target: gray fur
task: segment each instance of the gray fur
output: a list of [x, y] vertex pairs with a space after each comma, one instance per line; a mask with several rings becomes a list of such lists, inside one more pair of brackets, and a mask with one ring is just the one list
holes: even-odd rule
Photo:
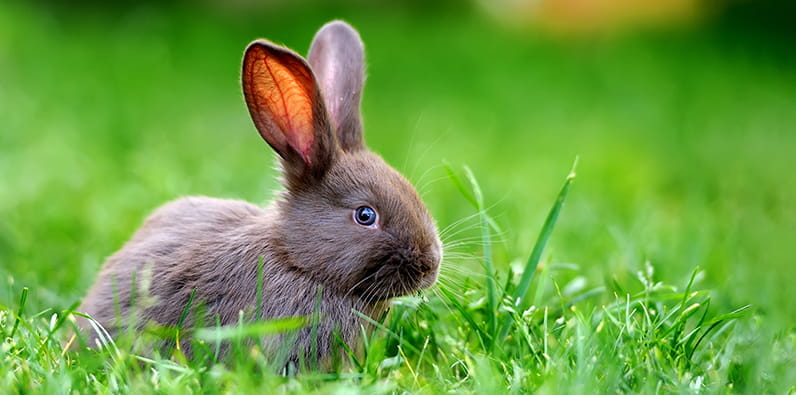
[[[213, 326], [217, 317], [223, 326], [237, 323], [240, 311], [252, 312], [255, 308], [258, 259], [263, 258], [263, 312], [245, 317], [261, 319], [310, 315], [315, 311], [319, 286], [323, 288], [320, 306], [321, 321], [317, 329], [317, 355], [310, 356], [311, 328], [300, 329], [287, 359], [298, 363], [300, 355], [328, 360], [335, 330], [345, 342], [355, 348], [363, 321], [351, 311], [356, 310], [377, 319], [385, 310], [388, 299], [431, 286], [436, 279], [441, 254], [436, 225], [416, 192], [406, 179], [363, 145], [356, 147], [351, 142], [362, 141], [359, 113], [362, 55], [358, 35], [350, 26], [335, 21], [319, 31], [312, 48], [343, 48], [359, 42], [359, 52], [344, 50], [360, 67], [338, 69], [329, 75], [325, 68], [321, 78], [332, 78], [320, 86], [335, 85], [338, 78], [346, 80], [343, 86], [358, 89], [354, 95], [345, 97], [342, 106], [327, 106], [343, 112], [344, 122], [330, 121], [323, 98], [331, 95], [322, 91], [306, 61], [291, 51], [260, 39], [247, 47], [243, 72], [244, 93], [258, 131], [282, 158], [284, 191], [274, 203], [265, 209], [242, 201], [197, 197], [180, 198], [157, 209], [121, 250], [108, 258], [80, 310], [88, 314], [115, 335], [131, 321], [137, 330], [152, 322], [169, 326], [176, 325], [194, 289], [197, 294], [193, 305], [204, 305], [206, 316], [198, 318]], [[249, 51], [265, 51], [294, 73], [308, 76], [303, 85], [312, 97], [314, 139], [307, 155], [288, 142], [293, 129], [281, 129], [270, 109], [252, 104], [263, 87], [251, 79]], [[353, 211], [362, 204], [371, 206], [380, 214], [376, 228], [366, 228], [354, 222]], [[202, 326], [205, 322], [194, 322], [195, 314], [189, 314], [182, 327]], [[79, 324], [88, 332], [91, 345], [97, 336], [82, 319]], [[273, 344], [265, 351], [274, 353], [283, 344]], [[355, 118], [345, 111], [355, 109]], [[341, 135], [339, 128], [349, 128]], [[328, 61], [318, 60], [320, 67]]]
[[362, 42], [357, 32], [344, 22], [334, 21], [323, 26], [316, 35], [309, 51], [308, 61], [319, 80], [338, 140], [343, 150], [352, 150], [362, 148], [364, 144], [362, 137], [362, 123], [360, 113], [360, 105], [362, 89], [364, 82], [364, 51]]

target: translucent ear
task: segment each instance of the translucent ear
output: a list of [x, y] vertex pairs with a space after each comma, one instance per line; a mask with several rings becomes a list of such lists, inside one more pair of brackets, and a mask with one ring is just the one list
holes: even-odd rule
[[308, 56], [308, 60], [319, 80], [327, 108], [329, 112], [333, 129], [342, 148], [348, 151], [363, 148], [362, 123], [360, 113], [360, 106], [362, 90], [364, 82], [364, 52], [362, 42], [358, 34], [351, 26], [341, 21], [334, 21], [327, 24], [320, 29], [313, 40]]
[[327, 166], [333, 154], [334, 141], [332, 137], [325, 107], [315, 78], [307, 63], [301, 57], [290, 50], [264, 40], [258, 40], [251, 43], [246, 49], [243, 62], [242, 79], [243, 92], [250, 113], [256, 127], [262, 137], [285, 161], [288, 165], [297, 165], [295, 159], [300, 159], [302, 165], [309, 169], [318, 170]]

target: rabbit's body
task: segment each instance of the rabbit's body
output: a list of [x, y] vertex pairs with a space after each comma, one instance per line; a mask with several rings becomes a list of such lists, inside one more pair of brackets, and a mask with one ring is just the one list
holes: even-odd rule
[[[356, 311], [378, 319], [390, 298], [432, 286], [436, 278], [442, 251], [434, 222], [412, 185], [364, 145], [359, 107], [364, 76], [363, 49], [357, 33], [343, 22], [331, 22], [318, 31], [310, 50], [309, 64], [294, 52], [261, 39], [250, 44], [243, 59], [242, 84], [249, 111], [261, 136], [281, 157], [284, 191], [274, 203], [264, 209], [242, 201], [195, 197], [178, 199], [156, 210], [127, 244], [107, 261], [81, 308], [112, 334], [129, 327], [140, 329], [150, 323], [187, 328], [216, 324], [231, 325], [242, 319], [255, 320], [295, 316], [317, 316], [319, 321], [291, 336], [265, 340], [266, 352], [288, 349], [287, 361], [328, 359], [336, 334], [354, 350], [363, 323]], [[262, 311], [257, 306], [258, 264], [262, 260]], [[90, 346], [98, 336], [85, 320], [80, 324], [89, 331]]]
[[263, 287], [271, 287], [289, 279], [278, 275], [287, 270], [267, 263], [275, 262], [274, 215], [246, 202], [202, 197], [185, 197], [167, 204], [156, 210], [123, 248], [108, 259], [94, 287], [82, 307], [101, 323], [114, 322], [117, 313], [126, 318], [135, 303], [135, 313], [142, 324], [151, 320], [163, 325], [176, 325], [194, 289], [210, 315], [218, 314], [223, 325], [237, 321], [236, 312], [251, 308], [254, 300], [258, 259], [263, 258], [264, 279]]
[[[245, 312], [244, 320], [263, 319], [320, 314], [324, 319], [315, 327], [318, 355], [328, 355], [335, 331], [347, 344], [353, 344], [360, 329], [360, 322], [352, 311], [372, 315], [384, 310], [379, 300], [367, 303], [356, 293], [342, 293], [310, 276], [291, 262], [291, 254], [284, 247], [275, 209], [265, 210], [246, 202], [202, 197], [185, 197], [164, 205], [149, 217], [143, 226], [123, 248], [108, 259], [95, 286], [81, 308], [115, 335], [117, 330], [128, 328], [130, 313], [134, 314], [134, 328], [138, 329], [150, 322], [165, 326], [176, 326], [195, 289], [192, 313], [185, 316], [181, 326], [188, 329], [196, 326], [196, 311], [204, 311], [204, 321], [197, 326], [238, 324], [240, 312]], [[311, 348], [311, 326], [299, 331], [289, 361], [298, 362], [300, 351], [308, 352]], [[262, 258], [262, 294], [267, 300], [257, 307], [257, 268]], [[183, 350], [190, 353], [190, 342], [183, 342]], [[276, 352], [281, 345], [273, 343], [270, 351]], [[97, 338], [96, 332], [90, 332], [90, 342]]]

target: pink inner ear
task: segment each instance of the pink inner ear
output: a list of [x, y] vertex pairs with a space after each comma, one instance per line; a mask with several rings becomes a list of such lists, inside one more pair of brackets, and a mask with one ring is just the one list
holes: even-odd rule
[[[312, 106], [314, 93], [312, 78], [302, 63], [292, 59], [280, 58], [270, 54], [263, 47], [253, 48], [249, 55], [255, 57], [250, 64], [249, 75], [249, 82], [251, 90], [254, 94], [256, 113], [270, 118], [277, 130], [264, 133], [264, 137], [273, 145], [280, 146], [286, 142], [298, 153], [307, 164], [311, 166], [312, 150], [315, 142]], [[281, 133], [281, 136], [272, 136], [274, 132]], [[274, 138], [282, 141], [269, 141]]]

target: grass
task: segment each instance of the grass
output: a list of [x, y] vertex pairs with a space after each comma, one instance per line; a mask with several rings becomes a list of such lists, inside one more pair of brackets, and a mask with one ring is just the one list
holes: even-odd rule
[[[678, 287], [656, 282], [651, 264], [637, 275], [643, 289], [629, 294], [620, 284], [613, 284], [615, 299], [611, 304], [581, 310], [588, 300], [608, 292], [606, 288], [586, 289], [577, 279], [565, 285], [553, 281], [551, 294], [538, 293], [532, 304], [525, 302], [534, 272], [549, 276], [559, 271], [578, 270], [564, 265], [537, 268], [544, 246], [549, 238], [575, 175], [570, 173], [544, 224], [537, 242], [517, 284], [509, 278], [507, 288], [496, 289], [496, 273], [488, 269], [479, 282], [462, 284], [458, 287], [440, 287], [433, 301], [414, 296], [398, 298], [385, 322], [377, 322], [362, 316], [377, 328], [365, 338], [364, 356], [349, 352], [351, 363], [336, 373], [305, 373], [298, 376], [281, 376], [272, 359], [239, 341], [298, 328], [302, 321], [286, 319], [234, 327], [201, 329], [195, 333], [195, 345], [209, 344], [208, 351], [188, 360], [176, 349], [173, 355], [146, 357], [146, 338], [135, 334], [112, 343], [102, 351], [68, 352], [56, 334], [69, 319], [73, 311], [44, 311], [29, 318], [22, 314], [29, 290], [22, 291], [17, 312], [0, 307], [0, 322], [4, 343], [7, 388], [17, 392], [72, 389], [105, 392], [124, 392], [176, 390], [246, 392], [276, 387], [285, 392], [324, 392], [346, 388], [366, 392], [418, 391], [431, 393], [451, 391], [523, 392], [530, 389], [614, 392], [618, 391], [687, 392], [732, 390], [737, 380], [727, 345], [733, 340], [734, 323], [749, 306], [718, 315], [711, 311], [708, 292], [693, 289], [700, 271], [695, 269], [686, 285]], [[238, 340], [230, 362], [218, 364], [213, 358], [212, 343], [221, 340]], [[483, 242], [488, 242], [490, 226], [482, 209], [479, 213]], [[501, 302], [494, 305], [484, 302], [499, 293]], [[258, 372], [257, 380], [239, 381], [252, 372]], [[472, 178], [477, 203], [481, 201], [478, 185]], [[544, 283], [536, 283], [537, 291], [544, 290]], [[4, 330], [14, 321], [9, 334]], [[468, 290], [460, 295], [455, 289]]]
[[[0, 3], [0, 298], [0, 384], [1, 392], [256, 392], [523, 392], [793, 392], [796, 384], [796, 303], [792, 293], [796, 181], [791, 162], [796, 145], [796, 84], [793, 55], [775, 40], [756, 41], [741, 33], [709, 30], [563, 41], [528, 31], [513, 31], [466, 7], [328, 5], [284, 5], [244, 11], [203, 6], [143, 4], [110, 9], [88, 4], [71, 7], [5, 2]], [[363, 103], [368, 144], [414, 181], [444, 232], [446, 259], [439, 285], [428, 292], [395, 300], [390, 314], [367, 339], [364, 352], [339, 371], [287, 377], [273, 373], [268, 357], [243, 345], [246, 337], [301, 324], [285, 322], [198, 332], [195, 339], [210, 345], [219, 337], [241, 342], [230, 365], [213, 363], [210, 352], [194, 360], [145, 352], [140, 338], [118, 338], [110, 352], [63, 351], [71, 328], [69, 315], [90, 285], [105, 256], [118, 249], [153, 208], [180, 195], [199, 194], [267, 202], [276, 186], [270, 153], [249, 124], [237, 81], [241, 50], [252, 38], [264, 36], [304, 52], [317, 26], [338, 16], [357, 26], [367, 45], [369, 76]], [[578, 177], [557, 196], [565, 171], [579, 154]]]

